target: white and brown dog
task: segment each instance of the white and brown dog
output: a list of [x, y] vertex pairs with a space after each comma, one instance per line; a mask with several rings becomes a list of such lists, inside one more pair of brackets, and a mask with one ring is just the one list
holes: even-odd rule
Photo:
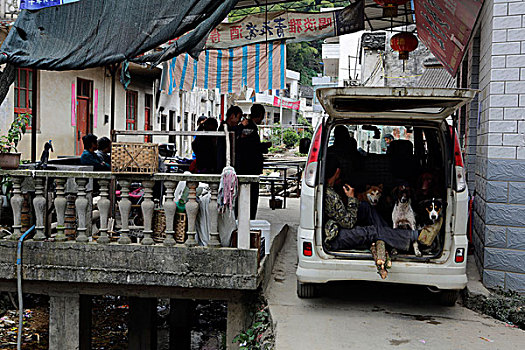
[[[394, 198], [395, 202], [394, 208], [392, 213], [393, 229], [402, 228], [407, 229], [416, 230], [416, 221], [415, 214], [412, 208], [411, 203], [411, 190], [409, 186], [405, 185], [401, 185], [394, 188], [392, 193]], [[417, 241], [413, 243], [414, 252], [417, 257], [422, 255], [419, 249]]]
[[359, 201], [365, 201], [369, 203], [373, 206], [375, 206], [378, 204], [381, 197], [382, 195], [383, 187], [382, 183], [378, 185], [366, 185], [366, 191], [358, 194], [357, 197]]

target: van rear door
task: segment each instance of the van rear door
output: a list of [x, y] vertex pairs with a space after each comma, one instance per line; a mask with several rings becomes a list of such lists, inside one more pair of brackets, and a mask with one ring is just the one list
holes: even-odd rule
[[345, 88], [323, 88], [317, 89], [317, 98], [331, 118], [346, 118], [365, 119], [372, 118], [378, 120], [413, 120], [442, 121], [475, 97], [477, 91], [468, 89], [417, 88], [401, 87], [349, 87]]

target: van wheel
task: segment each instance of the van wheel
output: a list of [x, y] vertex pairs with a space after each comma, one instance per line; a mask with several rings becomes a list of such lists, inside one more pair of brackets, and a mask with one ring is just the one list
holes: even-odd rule
[[442, 290], [440, 293], [439, 297], [439, 301], [440, 305], [445, 306], [455, 306], [457, 300], [459, 295], [459, 290]]
[[297, 282], [297, 294], [299, 298], [313, 298], [317, 296], [317, 287], [315, 284], [307, 283], [303, 283]]

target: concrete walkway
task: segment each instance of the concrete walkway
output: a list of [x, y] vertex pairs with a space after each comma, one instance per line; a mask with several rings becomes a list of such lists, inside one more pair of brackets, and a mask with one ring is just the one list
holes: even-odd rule
[[316, 299], [299, 299], [296, 295], [296, 281], [295, 272], [297, 259], [296, 246], [296, 229], [298, 222], [299, 201], [291, 199], [287, 210], [271, 211], [262, 210], [259, 217], [271, 221], [274, 226], [284, 222], [291, 226], [286, 243], [274, 267], [272, 278], [266, 292], [271, 314], [275, 323], [276, 337], [276, 350], [299, 349], [375, 349], [393, 348], [398, 349], [525, 349], [525, 332], [507, 326], [503, 323], [469, 310], [459, 305], [448, 308], [437, 305], [426, 288], [415, 286], [407, 286], [377, 283], [353, 282], [330, 283], [323, 287], [323, 297]]

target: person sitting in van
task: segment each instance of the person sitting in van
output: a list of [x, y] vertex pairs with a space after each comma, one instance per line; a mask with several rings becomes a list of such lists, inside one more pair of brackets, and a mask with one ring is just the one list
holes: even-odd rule
[[360, 155], [357, 149], [357, 143], [356, 139], [352, 137], [348, 129], [345, 125], [339, 125], [334, 128], [334, 140], [333, 145], [328, 148], [328, 155], [335, 156], [338, 160], [343, 172], [342, 178], [346, 179], [348, 174], [360, 169]]
[[[341, 198], [334, 189], [334, 185], [338, 182], [341, 172], [338, 160], [334, 157], [328, 157], [325, 172], [325, 177], [327, 180], [327, 187], [324, 204], [327, 220], [325, 226], [325, 243], [328, 248], [333, 251], [352, 249], [369, 249], [372, 244], [379, 240], [381, 240], [391, 247], [401, 251], [408, 251], [411, 244], [417, 241], [419, 234], [418, 230], [398, 229], [389, 228], [386, 223], [369, 203], [365, 202], [359, 202], [355, 196], [355, 192], [353, 188], [346, 184], [343, 187], [344, 193], [349, 198], [346, 207]], [[356, 226], [357, 221], [367, 223], [367, 226]]]

